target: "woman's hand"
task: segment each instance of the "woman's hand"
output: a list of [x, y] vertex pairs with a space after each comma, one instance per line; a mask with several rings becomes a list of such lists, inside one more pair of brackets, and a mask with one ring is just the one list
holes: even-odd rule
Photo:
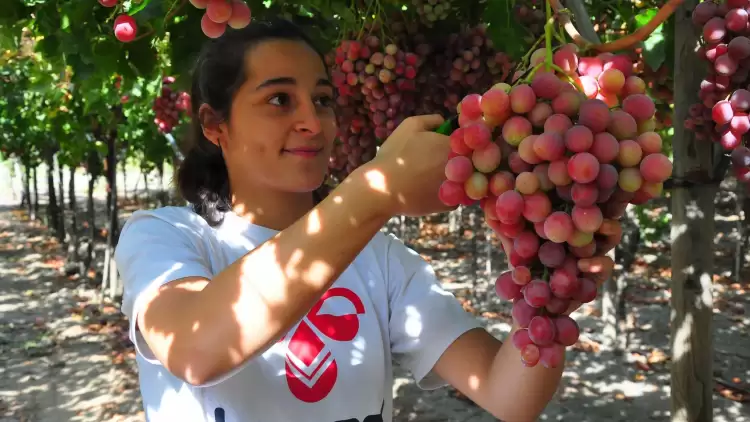
[[421, 216], [450, 210], [454, 208], [444, 205], [439, 199], [438, 190], [445, 177], [444, 171], [450, 151], [450, 137], [433, 132], [445, 121], [440, 115], [425, 115], [406, 118], [382, 145], [374, 159], [357, 170], [364, 179], [369, 188], [385, 197], [387, 210], [392, 215]]
[[[598, 288], [611, 276], [614, 266], [614, 261], [606, 254], [616, 246], [622, 240], [622, 230], [620, 222], [616, 220], [605, 219], [597, 233], [601, 236], [601, 240], [597, 240], [597, 251], [595, 256], [590, 258], [579, 259], [578, 264], [578, 268], [586, 277], [596, 282]], [[565, 314], [570, 314], [580, 307], [582, 303], [573, 300]]]
[[[596, 282], [597, 286], [601, 286], [607, 279], [611, 277], [614, 266], [614, 261], [606, 254], [616, 246], [622, 240], [622, 229], [619, 221], [609, 219], [605, 219], [602, 224], [597, 233], [597, 250], [596, 255], [590, 258], [579, 259], [578, 264], [579, 271], [586, 277]], [[501, 235], [496, 232], [500, 239], [504, 250], [508, 254], [512, 247], [513, 240]], [[573, 312], [581, 306], [581, 302], [573, 301], [566, 312], [568, 314]]]

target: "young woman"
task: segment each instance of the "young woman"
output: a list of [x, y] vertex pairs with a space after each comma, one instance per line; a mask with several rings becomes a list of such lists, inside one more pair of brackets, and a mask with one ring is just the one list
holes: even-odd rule
[[[558, 386], [563, 369], [525, 368], [515, 347], [501, 344], [464, 311], [452, 295], [441, 289], [429, 264], [395, 238], [378, 231], [394, 215], [420, 216], [448, 210], [436, 197], [449, 149], [449, 138], [432, 132], [443, 120], [438, 115], [407, 118], [387, 140], [374, 160], [356, 170], [321, 202], [314, 193], [323, 183], [336, 132], [334, 93], [322, 55], [302, 32], [284, 20], [272, 23], [257, 22], [210, 42], [198, 60], [192, 90], [196, 142], [179, 171], [178, 186], [192, 207], [169, 207], [134, 213], [122, 231], [115, 257], [125, 285], [123, 311], [131, 320], [131, 337], [136, 346], [141, 390], [148, 421], [285, 422], [388, 421], [392, 419], [392, 359], [409, 369], [424, 390], [451, 384], [496, 417], [510, 422], [536, 420]], [[611, 273], [612, 261], [600, 256], [581, 261], [580, 269], [602, 280]], [[603, 252], [617, 243], [619, 225], [606, 223], [602, 232], [610, 236]]]

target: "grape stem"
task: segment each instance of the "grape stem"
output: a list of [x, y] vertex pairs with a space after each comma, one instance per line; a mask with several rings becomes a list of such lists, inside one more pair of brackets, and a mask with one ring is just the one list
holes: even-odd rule
[[550, 65], [552, 69], [564, 75], [573, 86], [575, 86], [578, 91], [585, 94], [585, 93], [581, 85], [576, 82], [570, 75], [561, 68], [553, 63]]
[[[180, 12], [183, 7], [187, 4], [188, 0], [180, 0], [180, 4], [170, 10], [167, 14], [164, 19], [165, 25], [166, 27], [166, 22], [168, 21], [178, 13]], [[154, 34], [155, 31], [152, 27], [151, 29], [136, 37], [130, 42], [134, 42]]]
[[545, 40], [544, 36], [538, 38], [521, 59], [519, 63], [522, 68], [523, 68], [530, 57], [536, 49], [541, 42]]
[[522, 81], [525, 83], [530, 83], [533, 78], [535, 74], [541, 67], [545, 65], [544, 61], [543, 63], [540, 63], [533, 67], [527, 76], [527, 77], [523, 79], [519, 79], [519, 82]]
[[552, 9], [549, 1], [545, 2], [546, 6], [546, 15], [547, 21], [544, 28], [545, 32], [545, 58], [546, 70], [549, 71], [553, 61], [552, 46], [552, 27], [554, 24], [554, 18], [552, 14]]
[[630, 48], [649, 37], [654, 30], [671, 16], [684, 0], [670, 0], [660, 8], [656, 15], [645, 25], [634, 32], [630, 34], [613, 41], [605, 43], [592, 43], [586, 40], [579, 32], [573, 24], [570, 18], [568, 10], [563, 7], [559, 0], [548, 0], [548, 3], [558, 16], [566, 31], [572, 38], [575, 44], [585, 49], [589, 48], [598, 52], [613, 52]]
[[365, 20], [362, 24], [360, 28], [359, 32], [357, 36], [357, 40], [361, 40], [363, 35], [364, 30], [366, 25], [366, 20], [370, 12], [371, 8], [374, 3], [370, 2], [368, 5], [367, 9], [364, 14]]

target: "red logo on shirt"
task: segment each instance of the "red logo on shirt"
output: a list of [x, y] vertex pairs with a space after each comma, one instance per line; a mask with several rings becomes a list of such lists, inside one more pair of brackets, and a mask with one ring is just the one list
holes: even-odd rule
[[[327, 338], [339, 342], [352, 341], [359, 330], [359, 319], [358, 315], [365, 314], [365, 307], [357, 294], [346, 288], [336, 287], [328, 290], [302, 320], [289, 341], [288, 349], [285, 360], [286, 378], [291, 393], [300, 400], [309, 403], [317, 402], [325, 398], [332, 390], [337, 379], [337, 364], [323, 338], [317, 335], [311, 326], [313, 326]], [[356, 313], [343, 315], [318, 314], [324, 302], [335, 297], [344, 298], [353, 304]]]

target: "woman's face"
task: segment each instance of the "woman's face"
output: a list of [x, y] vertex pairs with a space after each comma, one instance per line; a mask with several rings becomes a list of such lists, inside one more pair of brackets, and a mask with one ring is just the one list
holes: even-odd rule
[[322, 184], [326, 175], [336, 133], [336, 121], [334, 111], [334, 93], [323, 62], [316, 52], [303, 42], [286, 40], [270, 40], [255, 46], [246, 56], [246, 81], [235, 95], [228, 124], [222, 125], [222, 132], [226, 133], [225, 158], [233, 185], [241, 182], [245, 188], [261, 191], [272, 190], [287, 192], [311, 192]]

